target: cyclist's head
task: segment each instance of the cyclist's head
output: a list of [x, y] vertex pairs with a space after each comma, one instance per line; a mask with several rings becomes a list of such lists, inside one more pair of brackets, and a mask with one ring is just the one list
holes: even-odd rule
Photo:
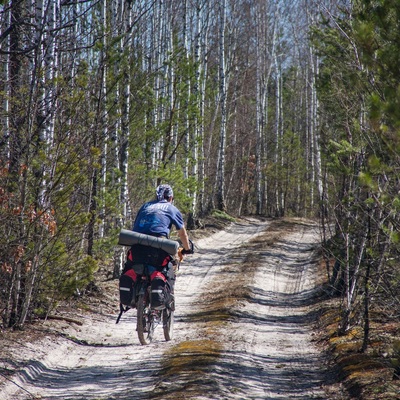
[[165, 199], [165, 200], [169, 201], [173, 199], [173, 191], [171, 186], [167, 184], [162, 184], [157, 187], [156, 192], [157, 200], [160, 201]]

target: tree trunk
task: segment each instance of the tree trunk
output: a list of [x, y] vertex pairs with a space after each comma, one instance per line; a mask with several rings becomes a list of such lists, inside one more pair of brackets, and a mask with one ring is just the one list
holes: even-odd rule
[[226, 98], [225, 53], [225, 35], [226, 13], [226, 0], [221, 0], [219, 7], [219, 24], [220, 22], [219, 31], [219, 97], [221, 112], [220, 132], [219, 143], [218, 162], [217, 185], [217, 208], [222, 211], [226, 211], [225, 196], [225, 156], [226, 134], [226, 124], [227, 120], [226, 109]]
[[[98, 234], [99, 238], [103, 238], [105, 234], [105, 215], [106, 211], [105, 207], [105, 203], [107, 179], [107, 164], [108, 142], [109, 136], [108, 121], [107, 98], [107, 66], [106, 62], [107, 54], [107, 29], [108, 31], [107, 22], [107, 0], [103, 0], [101, 7], [101, 19], [103, 30], [103, 48], [100, 54], [101, 72], [101, 83], [100, 108], [101, 128], [102, 132], [101, 143], [101, 156], [100, 163], [101, 167], [100, 172], [100, 180], [98, 193], [100, 194], [102, 203], [99, 218], [100, 216], [99, 230]], [[96, 205], [95, 201], [92, 205]]]

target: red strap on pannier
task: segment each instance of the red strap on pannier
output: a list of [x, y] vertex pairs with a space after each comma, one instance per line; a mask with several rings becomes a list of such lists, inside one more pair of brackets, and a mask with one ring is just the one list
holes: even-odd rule
[[152, 273], [150, 277], [151, 281], [154, 279], [158, 278], [164, 280], [162, 281], [166, 282], [166, 279], [164, 275], [159, 271], [156, 271]]
[[123, 274], [126, 275], [130, 277], [136, 282], [137, 278], [137, 274], [136, 273], [133, 269], [130, 269], [128, 270]]

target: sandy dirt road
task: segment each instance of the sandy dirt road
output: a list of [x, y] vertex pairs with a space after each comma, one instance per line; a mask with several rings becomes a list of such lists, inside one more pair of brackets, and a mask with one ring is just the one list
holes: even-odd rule
[[48, 332], [62, 332], [62, 336], [54, 334], [38, 342], [22, 344], [17, 360], [21, 371], [7, 380], [1, 379], [0, 396], [1, 400], [18, 399], [146, 399], [328, 399], [323, 387], [327, 380], [327, 372], [318, 349], [312, 344], [313, 303], [318, 286], [316, 263], [312, 263], [312, 251], [319, 240], [318, 227], [309, 222], [297, 220], [286, 224], [253, 220], [244, 220], [207, 238], [196, 241], [197, 251], [195, 255], [187, 257], [179, 273], [176, 286], [176, 309], [173, 341], [165, 342], [161, 327], [157, 329], [154, 342], [148, 346], [140, 346], [135, 330], [136, 319], [133, 311], [126, 313], [119, 324], [115, 324], [116, 315], [104, 312], [100, 303], [98, 313], [84, 314], [77, 311], [75, 317], [84, 321], [82, 326], [71, 323], [49, 323]]

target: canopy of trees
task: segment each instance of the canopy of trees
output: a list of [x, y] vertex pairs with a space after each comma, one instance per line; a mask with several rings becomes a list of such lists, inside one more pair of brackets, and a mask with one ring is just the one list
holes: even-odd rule
[[173, 0], [136, 1], [132, 0], [4, 0], [0, 2], [0, 129], [0, 303], [3, 326], [22, 326], [30, 315], [49, 312], [56, 302], [86, 288], [99, 266], [113, 259], [117, 276], [124, 256], [115, 246], [120, 227], [130, 227], [137, 208], [152, 195], [160, 182], [173, 184], [176, 203], [186, 215], [190, 227], [215, 208], [236, 215], [251, 213], [271, 217], [290, 215], [321, 218], [328, 260], [333, 256], [338, 262], [328, 272], [333, 289], [343, 295], [343, 331], [353, 323], [362, 308], [367, 339], [370, 299], [382, 300], [386, 312], [398, 316], [400, 271], [396, 262], [399, 248], [399, 109], [400, 6], [396, 0], [369, 1]]

